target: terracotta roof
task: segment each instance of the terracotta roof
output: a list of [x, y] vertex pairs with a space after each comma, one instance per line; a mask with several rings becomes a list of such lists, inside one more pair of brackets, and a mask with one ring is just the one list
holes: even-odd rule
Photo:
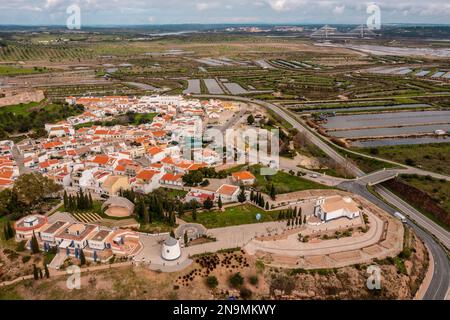
[[166, 181], [177, 181], [181, 179], [182, 179], [183, 175], [182, 176], [181, 174], [175, 175], [171, 173], [167, 173], [159, 180]]
[[141, 179], [146, 181], [151, 180], [154, 175], [158, 173], [157, 171], [149, 170], [141, 170], [136, 177], [137, 179]]
[[255, 177], [251, 172], [247, 171], [240, 171], [242, 172], [238, 172], [232, 173], [232, 177], [237, 180], [251, 180], [255, 179]]
[[155, 147], [152, 147], [148, 149], [148, 153], [152, 155], [155, 155], [164, 151], [164, 150], [158, 147], [154, 146]]
[[234, 194], [239, 188], [239, 187], [231, 185], [223, 184], [217, 191], [217, 193], [226, 195], [230, 195], [230, 196]]

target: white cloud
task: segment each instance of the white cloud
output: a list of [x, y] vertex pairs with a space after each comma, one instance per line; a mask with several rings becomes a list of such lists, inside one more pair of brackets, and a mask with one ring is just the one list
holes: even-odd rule
[[334, 7], [333, 11], [332, 12], [337, 15], [341, 15], [344, 11], [345, 9], [345, 5], [341, 5], [343, 6], [338, 6]]
[[201, 2], [196, 4], [196, 7], [198, 11], [202, 11], [216, 8], [220, 5], [219, 4], [215, 2], [209, 3], [203, 2]]

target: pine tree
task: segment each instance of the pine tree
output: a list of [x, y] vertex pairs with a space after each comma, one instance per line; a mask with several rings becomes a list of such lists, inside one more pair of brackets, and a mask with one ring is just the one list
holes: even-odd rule
[[30, 244], [30, 247], [33, 254], [36, 254], [40, 252], [39, 245], [36, 237], [34, 231], [33, 232], [33, 233]]
[[205, 209], [210, 210], [213, 206], [214, 204], [210, 197], [206, 197], [208, 198], [204, 201], [203, 205]]
[[45, 276], [47, 279], [51, 276], [50, 275], [47, 264], [44, 263], [44, 268]]
[[218, 205], [219, 209], [222, 209], [223, 205], [222, 200], [220, 195], [219, 194]]
[[86, 264], [86, 260], [83, 249], [80, 249], [80, 255], [79, 253], [80, 261], [80, 266], [81, 266]]

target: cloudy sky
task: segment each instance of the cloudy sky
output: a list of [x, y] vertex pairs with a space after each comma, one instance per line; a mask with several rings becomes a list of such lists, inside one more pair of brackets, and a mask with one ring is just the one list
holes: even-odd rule
[[[366, 11], [367, 4], [372, 1], [356, 0], [0, 0], [0, 24], [42, 25], [59, 24], [65, 24], [68, 16], [66, 11], [69, 6], [75, 4], [81, 8], [81, 25], [160, 24], [199, 23], [206, 24], [225, 23], [365, 23], [369, 15]], [[375, 2], [381, 8], [381, 23], [450, 23], [450, 0], [380, 0]]]

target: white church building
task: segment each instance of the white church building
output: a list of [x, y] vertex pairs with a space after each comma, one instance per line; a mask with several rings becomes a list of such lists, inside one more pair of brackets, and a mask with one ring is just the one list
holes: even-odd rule
[[316, 204], [314, 210], [314, 215], [322, 221], [325, 222], [343, 217], [350, 219], [356, 218], [360, 216], [360, 210], [357, 204], [349, 197], [344, 197], [338, 195], [329, 197], [326, 198], [322, 197], [317, 199]]

